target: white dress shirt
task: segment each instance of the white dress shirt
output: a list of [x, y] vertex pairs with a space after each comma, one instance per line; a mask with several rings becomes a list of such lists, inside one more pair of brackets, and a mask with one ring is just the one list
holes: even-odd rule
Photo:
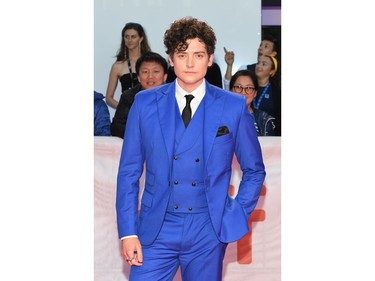
[[185, 95], [189, 95], [190, 94], [194, 96], [194, 98], [191, 102], [192, 116], [193, 117], [195, 113], [205, 94], [206, 89], [205, 85], [206, 87], [205, 79], [204, 79], [199, 87], [190, 93], [187, 92], [183, 89], [181, 87], [178, 83], [178, 81], [176, 78], [176, 100], [181, 114], [186, 104], [186, 100]]

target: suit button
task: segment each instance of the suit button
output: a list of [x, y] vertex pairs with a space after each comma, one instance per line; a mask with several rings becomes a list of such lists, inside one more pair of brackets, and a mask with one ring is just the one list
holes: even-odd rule
[[173, 159], [176, 160], [179, 158], [176, 156], [174, 156]]
[[176, 185], [179, 183], [176, 179], [174, 182], [175, 186]]
[[188, 210], [191, 211], [192, 211], [192, 207], [189, 207]]
[[192, 186], [196, 186], [196, 183], [194, 182], [193, 181]]
[[178, 205], [175, 205], [174, 208], [175, 209], [177, 210], [179, 207]]
[[199, 162], [200, 160], [198, 157], [196, 160], [195, 158], [195, 162]]

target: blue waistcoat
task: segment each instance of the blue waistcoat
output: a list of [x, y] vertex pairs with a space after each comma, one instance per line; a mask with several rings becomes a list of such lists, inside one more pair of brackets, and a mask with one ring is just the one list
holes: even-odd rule
[[[176, 107], [175, 115], [176, 121], [176, 127], [174, 147], [175, 152], [173, 159], [170, 185], [171, 189], [171, 193], [168, 205], [168, 212], [193, 213], [207, 212], [208, 208], [205, 190], [204, 179], [203, 143], [203, 127], [204, 105], [198, 107], [198, 108], [187, 129], [183, 123], [178, 107]], [[191, 138], [191, 135], [187, 136], [187, 134], [194, 134], [195, 140], [190, 148], [183, 151], [179, 151], [179, 146], [184, 144], [187, 138]]]

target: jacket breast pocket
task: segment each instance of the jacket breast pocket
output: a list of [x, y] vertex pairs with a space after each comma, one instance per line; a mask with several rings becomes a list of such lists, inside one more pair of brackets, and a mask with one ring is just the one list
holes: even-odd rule
[[221, 136], [217, 136], [215, 139], [214, 144], [215, 145], [219, 144], [224, 143], [233, 139], [233, 133], [231, 132], [229, 133]]

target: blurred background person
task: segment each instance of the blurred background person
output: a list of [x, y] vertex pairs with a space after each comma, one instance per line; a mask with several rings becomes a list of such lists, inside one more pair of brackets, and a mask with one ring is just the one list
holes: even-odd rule
[[118, 137], [123, 138], [124, 136], [128, 114], [133, 103], [135, 95], [142, 90], [153, 88], [162, 85], [165, 81], [167, 77], [167, 73], [168, 63], [160, 54], [152, 52], [147, 52], [140, 57], [137, 61], [135, 67], [137, 76], [139, 83], [135, 87], [125, 91], [121, 96], [121, 97], [111, 124], [111, 134]]
[[107, 104], [104, 101], [104, 95], [95, 91], [94, 92], [94, 136], [111, 136], [110, 129], [110, 116]]
[[[262, 38], [262, 40], [257, 50], [257, 61], [261, 55], [270, 55], [277, 58], [280, 63], [279, 45], [278, 41], [275, 37], [269, 34], [265, 34]], [[232, 74], [232, 70], [233, 64], [235, 57], [234, 51], [228, 51], [225, 47], [224, 49], [225, 53], [224, 58], [227, 65], [225, 74], [224, 79], [224, 89], [229, 89], [229, 82], [231, 78]], [[237, 70], [242, 70], [246, 69], [255, 71], [255, 69], [257, 62], [255, 63], [246, 65], [241, 65]], [[281, 77], [280, 66], [277, 73], [279, 77]]]
[[135, 72], [134, 71], [136, 62], [139, 57], [146, 52], [150, 51], [151, 49], [149, 45], [147, 37], [143, 27], [140, 24], [131, 22], [126, 24], [121, 33], [121, 43], [120, 48], [117, 53], [116, 60], [113, 64], [110, 71], [108, 84], [106, 94], [106, 101], [109, 106], [115, 109], [117, 108], [118, 102], [114, 97], [118, 82], [120, 81], [122, 89], [122, 93], [127, 90], [133, 87], [139, 83]]
[[258, 84], [256, 75], [253, 71], [245, 70], [238, 70], [232, 77], [230, 81], [230, 91], [245, 96], [248, 109], [254, 120], [254, 123], [258, 136], [273, 136], [275, 135], [274, 131], [275, 127], [273, 121], [275, 118], [263, 111], [259, 109], [252, 108], [252, 100], [256, 97], [258, 90]]
[[[258, 51], [257, 60], [259, 60], [260, 56], [263, 55], [268, 55], [272, 56], [276, 58], [280, 61], [279, 49], [279, 45], [277, 39], [274, 37], [268, 34], [264, 35], [260, 44], [257, 51]], [[257, 63], [252, 63], [254, 64], [242, 65], [238, 70], [245, 69], [251, 70], [255, 71], [255, 68]], [[278, 72], [279, 74], [280, 72], [280, 67]]]
[[281, 90], [279, 77], [277, 74], [279, 67], [278, 61], [275, 57], [268, 55], [261, 55], [255, 68], [255, 75], [256, 73], [259, 88], [258, 89], [258, 95], [254, 99], [252, 103], [252, 108], [259, 109], [269, 114], [275, 118], [274, 122], [276, 127], [275, 130], [275, 136], [281, 136]]

